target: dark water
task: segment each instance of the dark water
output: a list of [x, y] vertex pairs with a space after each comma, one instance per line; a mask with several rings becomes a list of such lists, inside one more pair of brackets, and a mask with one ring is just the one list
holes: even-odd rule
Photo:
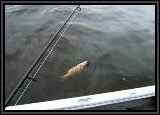
[[[36, 76], [36, 82], [32, 82], [22, 97], [18, 104], [30, 103], [44, 101], [67, 98], [85, 95], [89, 95], [94, 94], [114, 91], [127, 89], [146, 86], [155, 84], [155, 7], [150, 5], [141, 6], [131, 5], [106, 5], [102, 6], [82, 5], [82, 11], [78, 12], [76, 16], [66, 31], [62, 36], [60, 40]], [[5, 98], [7, 98], [10, 93], [36, 58], [50, 41], [50, 39], [57, 31], [72, 12], [76, 6], [71, 6], [67, 5], [63, 6], [55, 5], [57, 6], [6, 6], [5, 17], [5, 85]], [[61, 82], [61, 77], [70, 67], [86, 60], [91, 62], [89, 66], [76, 76], [65, 81]]]

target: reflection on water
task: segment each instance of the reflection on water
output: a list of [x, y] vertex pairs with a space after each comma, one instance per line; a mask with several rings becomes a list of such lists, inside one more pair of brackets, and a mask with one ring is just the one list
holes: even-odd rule
[[[114, 6], [115, 5], [97, 6], [82, 6], [82, 11], [77, 14], [76, 17], [58, 43], [54, 50], [48, 58], [41, 69], [36, 76], [36, 82], [32, 83], [19, 103], [19, 104], [36, 102], [73, 97], [113, 91], [133, 88], [146, 86], [155, 84], [155, 24], [154, 26], [155, 17], [154, 6], [132, 6], [128, 5], [122, 6], [118, 5]], [[35, 6], [20, 6], [14, 11], [11, 12], [8, 5], [8, 13], [6, 9], [6, 38], [5, 42], [6, 48], [5, 62], [7, 66], [6, 71], [6, 90], [9, 92], [11, 85], [19, 81], [11, 81], [14, 79], [12, 73], [14, 69], [14, 76], [16, 79], [22, 77], [24, 72], [37, 56], [38, 52], [40, 52], [49, 41], [49, 36], [56, 32], [57, 28], [62, 21], [66, 19], [75, 6], [43, 6], [39, 7]], [[84, 61], [84, 60], [88, 60], [91, 62], [89, 66], [77, 75], [74, 76], [69, 79], [62, 82], [60, 77], [65, 74], [68, 69], [73, 66]], [[29, 18], [27, 22], [26, 15], [32, 15], [32, 13], [35, 15]], [[24, 65], [19, 65], [22, 64], [27, 64], [27, 66], [24, 70]], [[14, 63], [14, 68], [9, 66]], [[30, 55], [26, 54], [30, 51], [32, 51]], [[17, 18], [21, 22], [17, 23]], [[31, 63], [25, 63], [26, 60]], [[65, 16], [61, 14], [66, 14]], [[61, 20], [58, 18], [61, 17]]]

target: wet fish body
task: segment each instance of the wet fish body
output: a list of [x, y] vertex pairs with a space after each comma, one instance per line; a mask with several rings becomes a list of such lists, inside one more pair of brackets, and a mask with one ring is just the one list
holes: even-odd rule
[[77, 65], [68, 70], [66, 74], [62, 76], [62, 79], [63, 81], [75, 75], [76, 75], [86, 67], [88, 66], [90, 62], [89, 61], [85, 61], [81, 63], [80, 63]]

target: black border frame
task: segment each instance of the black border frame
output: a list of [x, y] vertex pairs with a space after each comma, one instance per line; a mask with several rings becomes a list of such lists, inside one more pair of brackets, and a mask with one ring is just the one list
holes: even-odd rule
[[[158, 114], [159, 112], [159, 71], [159, 39], [156, 38], [159, 38], [159, 1], [155, 1], [149, 0], [147, 1], [1, 1], [1, 43], [1, 85], [1, 94], [4, 94], [2, 95], [1, 96], [1, 114], [27, 114], [25, 113], [34, 114], [57, 114], [63, 113], [72, 114], [82, 113], [85, 114], [107, 114], [105, 113], [111, 114], [115, 113], [124, 114]], [[105, 110], [96, 111], [80, 110], [70, 111], [72, 110], [67, 111], [61, 110], [41, 110], [43, 111], [35, 110], [30, 111], [24, 110], [5, 110], [4, 105], [5, 107], [4, 96], [5, 93], [4, 88], [5, 83], [4, 81], [5, 77], [4, 73], [5, 65], [4, 61], [5, 57], [5, 18], [4, 14], [5, 16], [4, 8], [5, 10], [5, 5], [12, 5], [10, 4], [15, 5], [21, 4], [28, 5], [37, 5], [35, 4], [42, 5], [52, 5], [50, 4], [59, 5], [155, 5], [155, 76], [156, 74], [155, 82], [156, 90], [155, 97], [157, 104], [155, 105], [156, 109], [156, 110], [133, 110], [125, 111], [127, 110], [115, 110], [117, 111], [109, 110], [105, 111]]]

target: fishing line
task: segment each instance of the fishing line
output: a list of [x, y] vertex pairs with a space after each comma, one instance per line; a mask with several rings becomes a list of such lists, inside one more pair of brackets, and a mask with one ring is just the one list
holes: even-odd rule
[[[33, 80], [36, 76], [39, 71], [43, 65], [44, 63], [52, 52], [55, 47], [64, 33], [68, 28], [70, 24], [71, 21], [72, 23], [72, 21], [75, 17], [77, 13], [76, 11], [75, 13], [68, 24], [60, 35], [58, 39], [49, 52], [41, 64], [38, 68], [36, 72], [31, 79], [25, 88], [22, 93], [19, 97], [15, 104], [16, 106], [17, 104], [20, 100], [28, 88], [30, 84], [31, 84]], [[81, 11], [80, 5], [76, 8], [75, 12], [76, 10]]]

